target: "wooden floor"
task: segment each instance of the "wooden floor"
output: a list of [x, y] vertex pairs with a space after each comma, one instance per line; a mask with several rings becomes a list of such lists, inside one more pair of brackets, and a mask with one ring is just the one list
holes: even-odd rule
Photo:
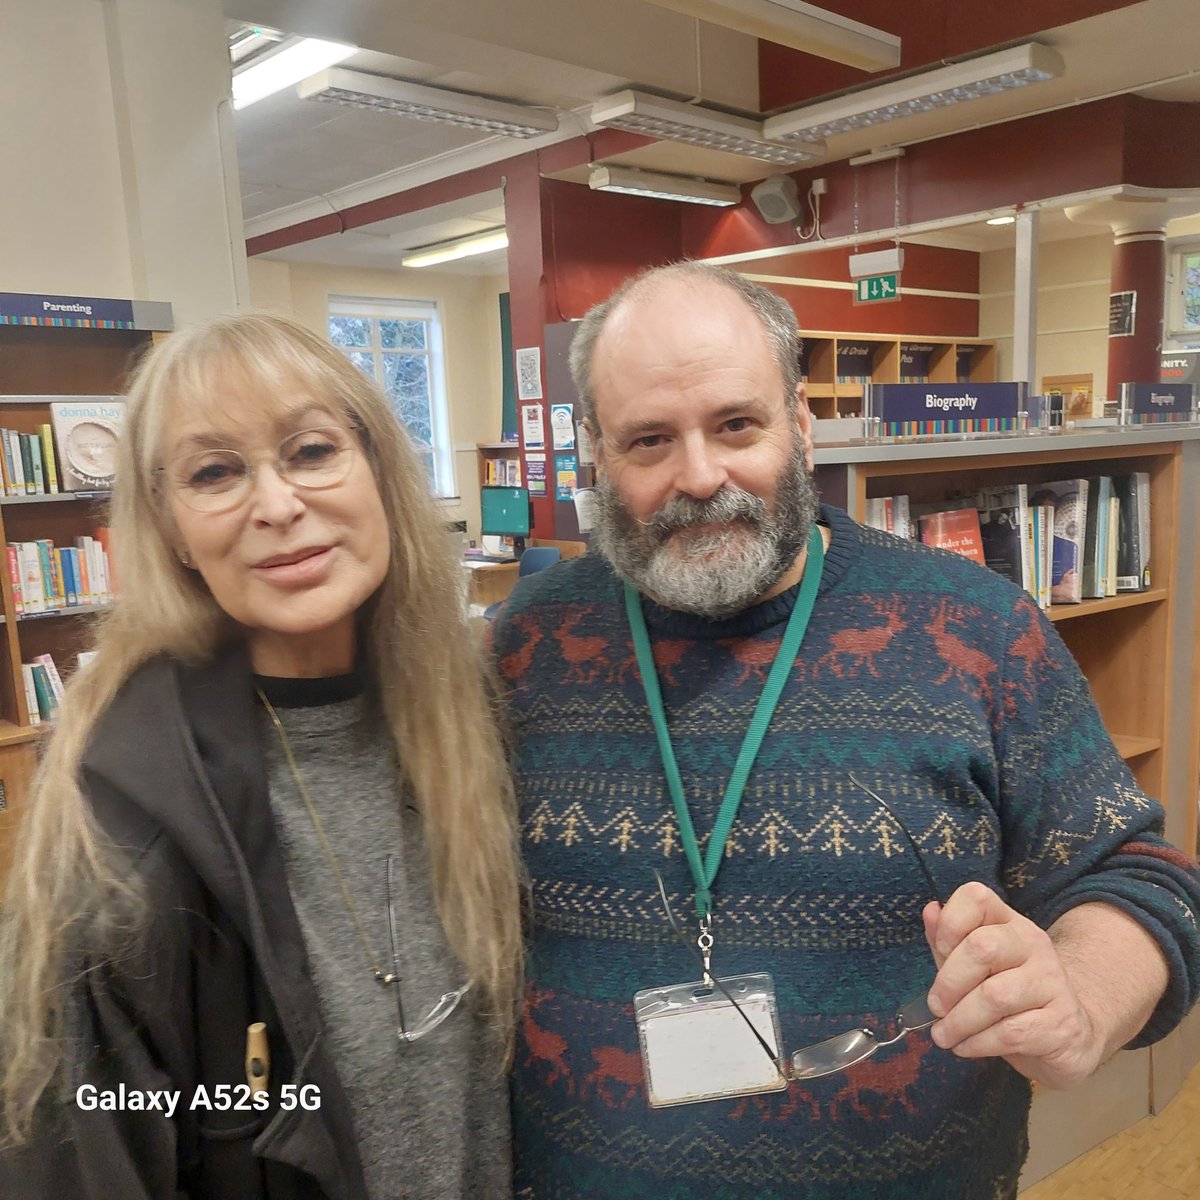
[[1159, 1115], [1148, 1117], [1020, 1194], [1022, 1200], [1198, 1200], [1200, 1196], [1200, 1067], [1194, 1069], [1184, 1087]]

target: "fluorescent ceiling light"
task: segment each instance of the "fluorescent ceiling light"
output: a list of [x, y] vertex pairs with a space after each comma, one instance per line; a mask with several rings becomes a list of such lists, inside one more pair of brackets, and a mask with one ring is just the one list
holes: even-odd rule
[[504, 249], [509, 245], [506, 230], [498, 229], [475, 235], [434, 244], [401, 259], [402, 266], [409, 268], [420, 268]]
[[632, 168], [596, 166], [589, 175], [589, 186], [593, 189], [721, 207], [728, 207], [741, 202], [741, 192], [737, 186], [708, 180], [644, 171]]
[[897, 36], [799, 0], [650, 0], [655, 4], [695, 17], [701, 20], [867, 71], [899, 66], [901, 41]]
[[1055, 78], [1064, 72], [1063, 60], [1056, 52], [1036, 42], [1030, 43], [870, 87], [825, 102], [809, 105], [767, 118], [763, 124], [765, 137], [788, 141], [830, 137]]
[[245, 69], [235, 70], [232, 81], [233, 103], [235, 109], [242, 109], [356, 53], [356, 47], [344, 44], [308, 38], [303, 38], [283, 45], [277, 52], [255, 58]]
[[1000, 226], [1014, 224], [1016, 219], [1015, 216], [1007, 215], [987, 219], [986, 224], [994, 226]]
[[431, 86], [340, 68], [323, 71], [303, 81], [296, 91], [300, 97], [396, 114], [414, 119], [436, 121], [513, 137], [527, 138], [558, 130], [558, 117], [551, 112]]
[[788, 144], [772, 143], [763, 136], [762, 121], [730, 115], [707, 108], [668, 100], [637, 91], [627, 90], [597, 102], [592, 106], [591, 118], [595, 124], [756, 158], [779, 165], [795, 165], [820, 157], [825, 151], [824, 143]]

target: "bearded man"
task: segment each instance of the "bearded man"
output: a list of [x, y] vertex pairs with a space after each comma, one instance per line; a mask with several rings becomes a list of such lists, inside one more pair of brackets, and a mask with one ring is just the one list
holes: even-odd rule
[[523, 842], [532, 887], [531, 952], [513, 1087], [517, 1196], [543, 1200], [744, 1200], [994, 1200], [1015, 1195], [1025, 1145], [1031, 1079], [1058, 1088], [1080, 1082], [1119, 1047], [1147, 1045], [1173, 1029], [1197, 993], [1200, 880], [1187, 859], [1162, 842], [1162, 810], [1139, 791], [1105, 732], [1080, 671], [1028, 595], [966, 559], [865, 529], [817, 499], [810, 471], [810, 417], [797, 376], [796, 318], [783, 300], [729, 271], [685, 262], [645, 272], [587, 315], [573, 339], [571, 367], [597, 457], [599, 516], [592, 553], [525, 579], [491, 629], [496, 659], [510, 696]]

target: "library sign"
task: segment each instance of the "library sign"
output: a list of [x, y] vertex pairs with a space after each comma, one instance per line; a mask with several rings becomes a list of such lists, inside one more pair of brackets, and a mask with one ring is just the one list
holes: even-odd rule
[[1150, 384], [1136, 383], [1121, 384], [1121, 406], [1128, 422], [1136, 424], [1147, 424], [1189, 421], [1195, 419], [1195, 387], [1191, 384], [1165, 383]]
[[1028, 384], [1014, 383], [932, 384], [917, 383], [871, 384], [866, 390], [866, 410], [870, 417], [878, 418], [881, 424], [880, 432], [886, 436], [915, 436], [945, 434], [1014, 431], [1020, 427], [1021, 414], [1025, 411]]
[[85, 328], [136, 329], [133, 302], [129, 300], [19, 293], [0, 293], [0, 324]]

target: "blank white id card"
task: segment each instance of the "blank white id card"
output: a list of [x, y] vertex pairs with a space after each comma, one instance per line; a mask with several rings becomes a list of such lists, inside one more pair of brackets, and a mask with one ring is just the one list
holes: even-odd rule
[[[777, 1066], [781, 1037], [772, 979], [768, 973], [756, 973], [720, 979], [737, 1003], [737, 1009], [718, 988], [708, 988], [700, 981], [644, 990], [635, 994], [634, 1005], [650, 1106], [662, 1107], [786, 1089], [787, 1082]], [[748, 1027], [747, 1017], [771, 1051], [770, 1056]]]

